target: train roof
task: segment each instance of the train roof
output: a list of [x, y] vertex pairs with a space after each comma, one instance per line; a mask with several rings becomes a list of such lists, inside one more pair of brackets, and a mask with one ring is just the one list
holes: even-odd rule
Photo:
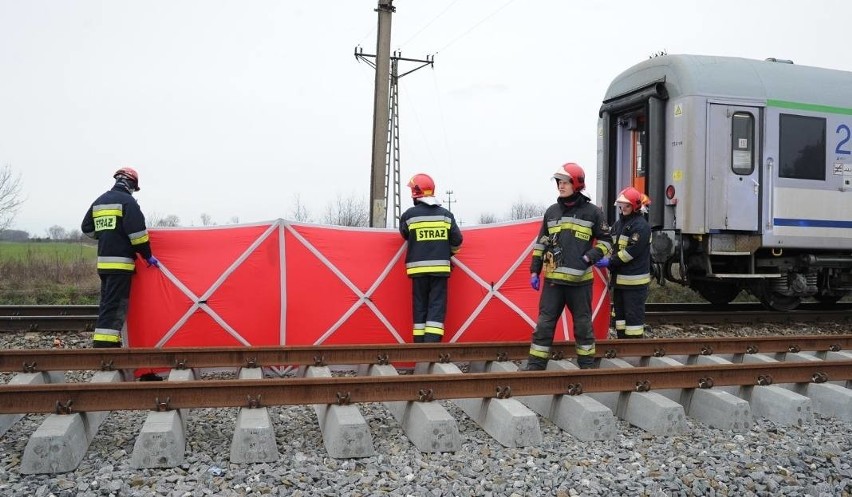
[[730, 57], [676, 54], [659, 56], [640, 63], [619, 74], [610, 85], [605, 96], [604, 103], [635, 92], [655, 83], [663, 83], [670, 98], [689, 96], [702, 96], [722, 98], [751, 99], [760, 101], [777, 100], [835, 107], [846, 109], [852, 108], [852, 72], [798, 65], [787, 62]]

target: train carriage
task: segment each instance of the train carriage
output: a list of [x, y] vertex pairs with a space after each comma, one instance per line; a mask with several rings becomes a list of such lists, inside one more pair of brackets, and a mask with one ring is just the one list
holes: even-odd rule
[[836, 302], [852, 289], [852, 72], [796, 65], [789, 61], [689, 55], [662, 55], [635, 65], [618, 76], [608, 88], [599, 114], [597, 193], [611, 222], [615, 218], [613, 200], [620, 189], [631, 184], [652, 198], [648, 216], [652, 229], [652, 260], [661, 278], [690, 286], [711, 303], [727, 303], [745, 289], [769, 307], [780, 310], [794, 309], [803, 298], [812, 297], [823, 302]]

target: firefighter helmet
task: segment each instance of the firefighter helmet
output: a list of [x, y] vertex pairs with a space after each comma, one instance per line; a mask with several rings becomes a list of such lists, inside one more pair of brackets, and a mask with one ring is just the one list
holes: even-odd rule
[[135, 191], [139, 191], [139, 179], [137, 171], [131, 167], [122, 167], [114, 173], [113, 178], [118, 180], [119, 179], [123, 179], [128, 180], [131, 182], [128, 186]]
[[581, 166], [575, 163], [566, 163], [559, 168], [553, 175], [554, 179], [566, 181], [570, 182], [575, 192], [579, 192], [585, 188], [585, 173]]
[[645, 205], [650, 204], [650, 199], [645, 195], [641, 193], [634, 187], [627, 187], [620, 192], [614, 204], [617, 204], [621, 203], [630, 205], [636, 212]]
[[407, 185], [411, 190], [411, 197], [414, 199], [434, 196], [435, 188], [435, 184], [432, 178], [426, 174], [420, 173], [414, 175], [409, 181]]

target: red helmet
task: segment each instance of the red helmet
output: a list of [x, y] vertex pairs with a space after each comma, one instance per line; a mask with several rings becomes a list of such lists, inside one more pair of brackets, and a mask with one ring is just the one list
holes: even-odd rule
[[139, 183], [139, 177], [137, 172], [134, 168], [130, 167], [122, 167], [114, 173], [113, 178], [118, 179], [122, 178], [125, 179], [130, 180], [133, 182], [131, 186], [135, 191], [139, 191], [140, 189], [138, 185]]
[[570, 182], [575, 192], [579, 192], [585, 188], [585, 173], [581, 166], [575, 163], [566, 163], [559, 168], [554, 174], [554, 179], [566, 181]]
[[414, 175], [409, 181], [407, 185], [411, 190], [411, 196], [413, 199], [434, 196], [435, 188], [435, 184], [432, 178], [426, 174], [420, 173]]
[[634, 187], [627, 187], [620, 192], [614, 204], [623, 203], [631, 205], [634, 210], [638, 211], [642, 206], [650, 204], [650, 200], [647, 196], [641, 193]]

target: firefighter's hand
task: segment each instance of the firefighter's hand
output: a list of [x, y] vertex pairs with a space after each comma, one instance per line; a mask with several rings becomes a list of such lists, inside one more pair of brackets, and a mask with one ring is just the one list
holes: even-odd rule
[[601, 268], [605, 268], [609, 267], [610, 263], [610, 258], [608, 257], [603, 257], [594, 264], [596, 267]]
[[152, 255], [146, 259], [147, 265], [149, 267], [154, 267], [159, 268], [159, 260], [154, 256]]
[[530, 281], [531, 287], [537, 292], [540, 288], [540, 278], [538, 274], [533, 273], [531, 276]]

